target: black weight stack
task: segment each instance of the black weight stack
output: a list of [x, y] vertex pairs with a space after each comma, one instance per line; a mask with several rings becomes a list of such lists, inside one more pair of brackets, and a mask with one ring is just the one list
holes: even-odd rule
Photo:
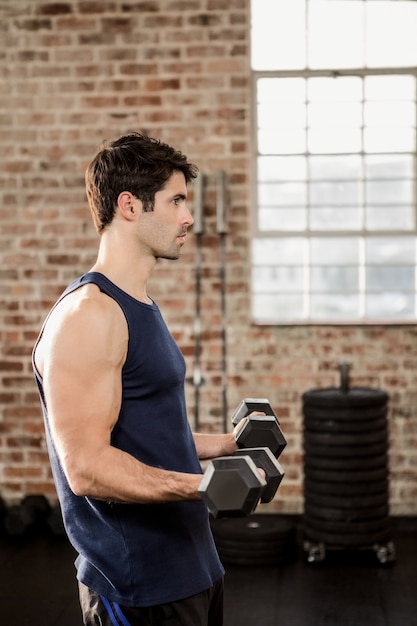
[[322, 562], [325, 558], [327, 549], [369, 549], [374, 551], [380, 564], [392, 563], [395, 559], [395, 549], [392, 541], [389, 511], [388, 432], [387, 424], [388, 395], [385, 391], [366, 388], [349, 388], [349, 365], [343, 362], [340, 367], [341, 375], [341, 386], [307, 391], [303, 395], [304, 435], [304, 512], [303, 521], [304, 549], [309, 563]]

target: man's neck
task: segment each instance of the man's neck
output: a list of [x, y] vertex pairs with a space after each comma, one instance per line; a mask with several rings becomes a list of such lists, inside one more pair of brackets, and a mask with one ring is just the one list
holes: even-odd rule
[[126, 249], [115, 249], [103, 239], [101, 239], [98, 255], [96, 262], [91, 269], [91, 271], [100, 272], [120, 288], [131, 296], [140, 301], [148, 304], [152, 304], [152, 300], [147, 296], [147, 283], [157, 260], [150, 256], [142, 257], [132, 254]]

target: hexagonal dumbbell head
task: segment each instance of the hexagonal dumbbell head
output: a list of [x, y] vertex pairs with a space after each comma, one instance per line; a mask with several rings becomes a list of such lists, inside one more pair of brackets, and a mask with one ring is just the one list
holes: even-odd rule
[[248, 515], [254, 511], [260, 499], [262, 491], [266, 487], [266, 482], [262, 477], [252, 459], [247, 456], [231, 456], [213, 459], [208, 465], [198, 490], [209, 511], [213, 517], [237, 517]]
[[234, 412], [232, 416], [232, 421], [233, 425], [237, 425], [243, 418], [254, 412], [261, 412], [265, 414], [265, 415], [274, 416], [277, 422], [280, 423], [268, 399], [264, 398], [244, 398], [240, 403]]
[[283, 467], [274, 456], [269, 448], [261, 447], [259, 448], [255, 448], [241, 449], [233, 453], [233, 455], [248, 455], [254, 462], [257, 467], [262, 469], [265, 473], [265, 477], [266, 485], [262, 491], [261, 498], [261, 503], [268, 503], [272, 501], [285, 474]]
[[249, 448], [268, 447], [276, 458], [278, 458], [287, 444], [286, 440], [281, 431], [277, 421], [273, 416], [248, 416], [242, 420], [239, 428], [235, 435], [237, 444], [239, 448]]

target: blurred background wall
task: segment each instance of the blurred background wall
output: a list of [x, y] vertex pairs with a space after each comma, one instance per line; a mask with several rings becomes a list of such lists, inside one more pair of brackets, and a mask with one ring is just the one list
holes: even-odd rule
[[[338, 365], [342, 360], [351, 363], [351, 385], [384, 389], [390, 394], [389, 423], [391, 487], [391, 512], [395, 515], [417, 515], [417, 329], [415, 325], [391, 326], [256, 326], [251, 322], [250, 305], [251, 149], [250, 0], [120, 0], [52, 2], [43, 0], [0, 0], [0, 346], [0, 495], [10, 503], [28, 493], [43, 493], [53, 500], [55, 495], [44, 438], [42, 417], [31, 369], [31, 350], [48, 309], [71, 279], [88, 270], [95, 258], [98, 241], [91, 224], [84, 189], [84, 169], [104, 139], [112, 139], [129, 130], [141, 130], [176, 146], [197, 164], [204, 177], [201, 296], [201, 372], [205, 382], [200, 388], [200, 431], [221, 432], [224, 427], [222, 388], [221, 251], [216, 226], [216, 177], [219, 170], [226, 173], [226, 223], [227, 404], [230, 414], [242, 397], [268, 397], [274, 406], [289, 443], [280, 460], [287, 473], [271, 509], [291, 513], [303, 512], [302, 473], [302, 393], [313, 388], [339, 385]], [[192, 380], [195, 361], [196, 239], [190, 235], [178, 262], [161, 261], [153, 275], [149, 293], [158, 303], [187, 360], [188, 374], [186, 390], [191, 425], [195, 419], [195, 395]], [[189, 207], [196, 209], [192, 186]]]

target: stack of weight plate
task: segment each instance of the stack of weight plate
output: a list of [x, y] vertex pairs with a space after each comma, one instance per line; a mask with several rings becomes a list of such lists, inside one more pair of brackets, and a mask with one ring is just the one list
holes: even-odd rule
[[226, 565], [265, 566], [269, 565], [273, 566], [286, 564], [294, 559], [297, 551], [296, 532], [296, 524], [288, 517], [270, 514], [255, 514], [248, 517], [240, 518], [220, 518], [211, 520], [212, 531], [221, 561]]
[[346, 368], [343, 363], [341, 389], [329, 388], [312, 390], [303, 394], [304, 434], [304, 492], [305, 502], [303, 524], [304, 546], [309, 562], [321, 561], [325, 558], [326, 548], [359, 549], [368, 548], [374, 551], [381, 564], [395, 560], [395, 552], [391, 537], [391, 527], [389, 515], [388, 439], [387, 422], [388, 395], [384, 391], [365, 388], [349, 388]]

